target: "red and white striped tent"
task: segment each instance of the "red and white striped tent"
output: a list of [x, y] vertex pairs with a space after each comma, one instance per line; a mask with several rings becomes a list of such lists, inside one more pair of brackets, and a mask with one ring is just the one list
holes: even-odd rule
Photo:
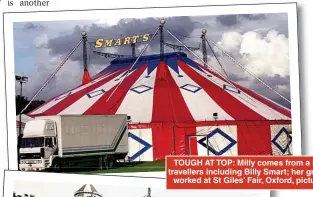
[[144, 161], [162, 160], [169, 154], [182, 155], [280, 155], [291, 154], [291, 138], [288, 132], [291, 130], [291, 111], [284, 107], [252, 91], [227, 80], [218, 74], [188, 58], [186, 54], [181, 52], [163, 54], [165, 58], [161, 61], [159, 55], [142, 56], [138, 62], [132, 67], [136, 58], [123, 58], [114, 59], [109, 66], [94, 77], [91, 82], [77, 87], [53, 98], [27, 115], [31, 117], [49, 115], [72, 114], [92, 115], [107, 114], [126, 114], [132, 117], [129, 127], [130, 159]]

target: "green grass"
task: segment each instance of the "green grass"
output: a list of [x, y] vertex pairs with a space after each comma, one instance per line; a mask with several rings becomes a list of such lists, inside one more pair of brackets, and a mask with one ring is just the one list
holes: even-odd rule
[[159, 161], [155, 162], [146, 162], [134, 163], [129, 165], [125, 167], [114, 168], [112, 169], [99, 170], [95, 170], [89, 171], [91, 170], [86, 171], [74, 172], [77, 174], [95, 174], [114, 173], [122, 173], [141, 172], [150, 172], [161, 171], [165, 171], [165, 161]]

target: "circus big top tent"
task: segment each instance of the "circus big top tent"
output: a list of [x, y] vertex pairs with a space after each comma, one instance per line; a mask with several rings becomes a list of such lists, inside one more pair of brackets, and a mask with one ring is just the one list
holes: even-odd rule
[[282, 155], [291, 154], [291, 138], [288, 132], [291, 128], [291, 114], [290, 110], [252, 91], [225, 79], [220, 75], [190, 59], [182, 52], [164, 53], [161, 60], [159, 54], [140, 57], [136, 65], [132, 66], [136, 58], [118, 58], [113, 60], [109, 66], [99, 73], [89, 82], [53, 98], [38, 108], [26, 115], [30, 117], [66, 114], [96, 115], [107, 114], [127, 114], [132, 118], [129, 126], [129, 139], [130, 159], [136, 161], [145, 161], [164, 160], [166, 155]]
[[[113, 59], [110, 65], [90, 79], [87, 68], [86, 51], [84, 55], [84, 80], [82, 85], [55, 97], [36, 109], [23, 116], [25, 122], [37, 116], [60, 115], [72, 114], [79, 115], [93, 115], [126, 114], [131, 117], [129, 125], [129, 156], [132, 161], [149, 161], [164, 160], [166, 155], [287, 155], [292, 154], [291, 141], [291, 111], [251, 90], [234, 83], [212, 68], [204, 61], [200, 64], [189, 58], [184, 52], [164, 53], [164, 43], [163, 28], [165, 21], [161, 20], [159, 27], [138, 57], [126, 57]], [[159, 31], [160, 35], [160, 54], [141, 56]], [[199, 60], [196, 55], [167, 29], [169, 34]], [[84, 33], [81, 40], [69, 55], [70, 56], [82, 41], [86, 50], [86, 34]], [[206, 41], [209, 45], [209, 40], [205, 38], [205, 30], [201, 37], [204, 46]], [[219, 49], [238, 65], [236, 61], [224, 51]], [[272, 88], [257, 78], [265, 86], [276, 93]], [[47, 81], [33, 98], [35, 98], [48, 82]], [[53, 74], [57, 72], [65, 62], [65, 59]], [[204, 49], [203, 58], [207, 57]]]

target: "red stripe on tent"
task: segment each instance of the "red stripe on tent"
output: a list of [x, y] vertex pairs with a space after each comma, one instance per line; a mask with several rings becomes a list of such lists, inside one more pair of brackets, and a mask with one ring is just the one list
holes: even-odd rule
[[[164, 160], [166, 155], [187, 155], [188, 153], [188, 136], [187, 138], [188, 133], [194, 133], [196, 129], [195, 127], [193, 128], [181, 128], [177, 127], [172, 123], [152, 123], [153, 141], [153, 157], [155, 161], [160, 160]], [[197, 148], [197, 139], [193, 137], [190, 141], [190, 154], [193, 155], [198, 155]], [[175, 135], [175, 137], [174, 138], [171, 136]]]
[[93, 90], [103, 85], [109, 81], [112, 80], [122, 73], [127, 70], [126, 68], [101, 80], [69, 96], [50, 108], [51, 109], [49, 109], [42, 113], [42, 115], [54, 115], [58, 114], [84, 96]]
[[108, 91], [99, 99], [87, 110], [82, 114], [90, 114], [88, 115], [95, 114], [115, 114], [125, 97], [127, 93], [132, 86], [142, 74], [147, 67], [147, 65], [144, 65], [134, 71], [126, 77], [108, 101], [107, 100], [111, 94], [112, 94], [115, 89], [117, 85], [112, 88]]
[[[39, 109], [43, 107], [52, 101], [64, 94], [65, 94], [67, 93], [63, 93], [61, 94], [56, 96], [52, 98], [47, 101], [42, 105], [34, 109], [29, 112], [28, 113], [27, 115], [34, 118], [34, 117], [38, 116], [43, 115], [42, 113], [34, 114], [30, 114], [32, 113]], [[66, 92], [68, 93], [83, 86], [83, 84], [82, 84], [78, 86], [74, 88], [73, 88]], [[105, 75], [103, 74], [100, 75], [96, 78], [92, 80], [95, 80]]]
[[[157, 66], [157, 72], [155, 82], [153, 104], [152, 122], [167, 122], [172, 123], [172, 128], [176, 121], [194, 121], [194, 120], [189, 110], [181, 93], [179, 88], [173, 78], [168, 68], [163, 61]], [[188, 144], [185, 136], [189, 134], [188, 132], [194, 133], [196, 129], [179, 129], [175, 127], [173, 128], [176, 129], [169, 132], [165, 132], [170, 136], [164, 136], [165, 138], [172, 139], [175, 143], [175, 155], [186, 155], [188, 148]], [[159, 148], [163, 146], [162, 140], [158, 144], [154, 144], [154, 152], [157, 153]], [[153, 137], [159, 138], [157, 131], [153, 131]], [[157, 158], [164, 157], [164, 155], [155, 154], [154, 157]], [[172, 138], [174, 134], [174, 139]]]
[[238, 151], [238, 155], [270, 155], [272, 152], [271, 139], [271, 135], [270, 124], [266, 122], [260, 122], [252, 124], [253, 123], [244, 123], [242, 122], [237, 124], [237, 137]]
[[239, 123], [244, 123], [255, 124], [256, 122], [261, 123], [263, 123], [273, 125], [278, 125], [287, 124], [287, 125], [292, 123], [291, 120], [265, 120], [261, 121], [249, 120], [222, 120], [220, 121], [204, 121], [192, 123], [193, 122], [178, 122], [174, 124], [178, 126], [179, 127], [190, 127], [209, 126], [215, 126], [236, 125]]
[[201, 69], [205, 70], [214, 76], [227, 83], [228, 83], [221, 75], [212, 70], [207, 68], [200, 64], [196, 62], [195, 62]]
[[[262, 103], [266, 105], [280, 113], [290, 118], [291, 118], [291, 111], [280, 106], [272, 101], [271, 101], [268, 99], [264, 98], [261, 96], [250, 90], [231, 81], [234, 86], [240, 90], [243, 91], [250, 96]], [[204, 69], [208, 72], [213, 74], [215, 76], [227, 83], [229, 83], [217, 73], [195, 62], [198, 65], [203, 69]]]
[[179, 150], [179, 152], [176, 151], [175, 154], [178, 155], [188, 155], [189, 153], [192, 155], [198, 155], [197, 146], [197, 139], [193, 137], [189, 137], [190, 135], [194, 135], [196, 132], [196, 127], [181, 127], [175, 126], [175, 145], [177, 150]]
[[170, 123], [152, 123], [152, 129], [153, 149], [153, 160], [156, 161], [160, 160], [164, 160], [166, 155], [169, 155], [174, 154], [175, 150], [174, 143], [172, 136], [173, 132], [173, 125]]
[[[43, 107], [52, 101], [64, 94], [66, 94], [66, 92], [64, 93], [60, 94], [52, 98], [47, 101], [42, 105], [34, 109], [29, 112], [28, 113], [27, 115], [31, 117], [34, 117], [42, 115], [41, 113], [35, 114], [30, 114], [32, 113], [39, 109]], [[68, 91], [67, 92], [68, 93], [75, 89], [79, 88], [80, 87], [84, 85], [82, 84], [80, 84], [80, 85], [76, 87], [71, 89]]]
[[[223, 121], [209, 121], [189, 122], [175, 122], [174, 125], [178, 127], [183, 127], [187, 128], [191, 127], [208, 126], [225, 126], [238, 125], [236, 124], [241, 123], [258, 124], [267, 123], [271, 125], [291, 125], [292, 121], [290, 120], [266, 120], [260, 121], [246, 120], [248, 121], [242, 120], [225, 120]], [[152, 124], [150, 123], [132, 123], [128, 125], [129, 130], [130, 129], [141, 129], [152, 128]]]
[[223, 89], [201, 75], [195, 71], [190, 67], [181, 61], [179, 61], [178, 64], [181, 69], [201, 87], [202, 87], [205, 92], [227, 113], [236, 120], [266, 120], [265, 118], [248, 107], [234, 97], [232, 96]]
[[189, 110], [181, 93], [179, 88], [173, 78], [168, 68], [163, 61], [158, 65], [155, 82], [154, 93], [153, 103], [153, 107], [152, 122], [156, 122], [160, 121], [164, 122], [187, 121], [194, 121], [194, 120]]
[[[110, 69], [100, 74], [99, 73], [92, 77], [92, 80], [95, 80], [104, 76], [106, 76], [115, 72], [119, 72], [117, 71], [122, 70], [122, 68], [114, 68]], [[131, 66], [130, 64], [127, 68], [130, 66]]]

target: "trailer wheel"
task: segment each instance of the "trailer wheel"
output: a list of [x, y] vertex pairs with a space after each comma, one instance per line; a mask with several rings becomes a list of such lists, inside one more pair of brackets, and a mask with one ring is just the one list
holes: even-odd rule
[[101, 155], [99, 158], [99, 170], [103, 170], [103, 157]]
[[56, 172], [60, 172], [60, 165], [56, 163], [53, 165], [53, 171]]
[[115, 166], [115, 161], [116, 163], [114, 156], [109, 156], [108, 159], [108, 168], [111, 169]]
[[57, 159], [55, 162], [54, 160], [52, 167], [53, 171], [58, 173], [59, 171], [60, 173], [60, 163]]

